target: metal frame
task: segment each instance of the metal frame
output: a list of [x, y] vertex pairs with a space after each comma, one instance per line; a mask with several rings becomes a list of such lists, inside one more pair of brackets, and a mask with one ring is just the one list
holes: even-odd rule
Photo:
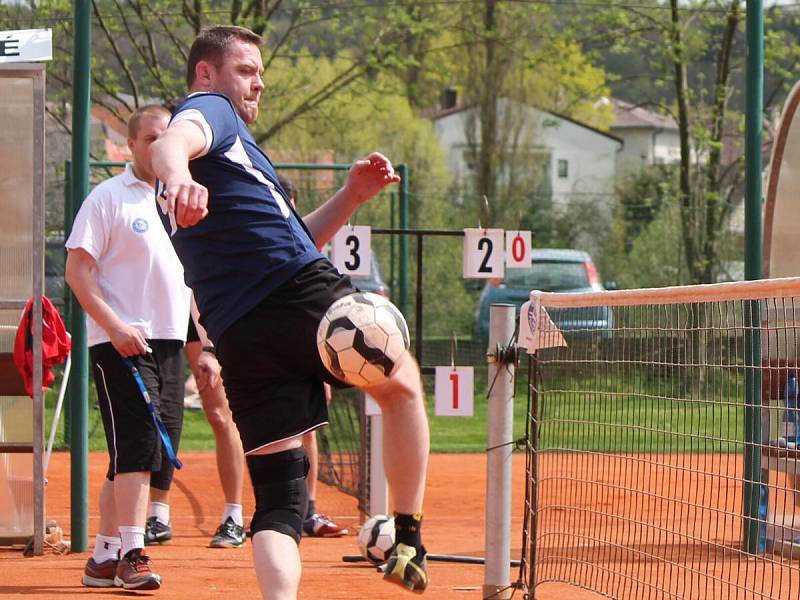
[[[34, 361], [33, 384], [33, 441], [32, 445], [34, 506], [33, 511], [33, 552], [37, 555], [43, 554], [45, 523], [43, 458], [44, 448], [44, 413], [42, 383], [42, 308], [41, 297], [43, 293], [44, 271], [44, 193], [45, 151], [44, 110], [45, 68], [43, 64], [33, 63], [4, 64], [0, 68], [0, 78], [30, 77], [33, 81], [33, 130], [34, 152], [33, 157], [32, 237], [33, 243], [32, 251], [33, 265], [32, 281], [33, 313], [33, 355]], [[0, 303], [0, 308], [24, 310], [27, 299], [17, 300], [5, 300]], [[30, 451], [17, 444], [2, 444], [0, 452], [23, 452]]]

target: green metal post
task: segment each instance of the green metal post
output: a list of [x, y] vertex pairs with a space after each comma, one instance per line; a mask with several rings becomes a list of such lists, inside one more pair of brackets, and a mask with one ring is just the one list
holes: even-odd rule
[[[72, 192], [71, 188], [72, 184], [72, 175], [71, 177], [72, 162], [68, 160], [65, 164], [64, 207], [64, 218], [63, 229], [65, 242], [70, 235], [73, 221]], [[63, 408], [63, 430], [64, 447], [70, 448], [71, 415], [69, 395], [67, 395]], [[64, 318], [66, 323], [72, 324], [72, 311], [73, 297], [71, 291], [64, 284], [63, 303]]]
[[[84, 552], [88, 546], [88, 355], [85, 316], [78, 303], [73, 301], [71, 329], [72, 339], [72, 373], [70, 379], [71, 442], [71, 547], [73, 552]], [[91, 96], [90, 76], [91, 62], [91, 2], [87, 0], [74, 0], [73, 73], [72, 156], [73, 169], [72, 180], [72, 202], [73, 214], [78, 210], [89, 189], [90, 114]]]
[[[397, 300], [397, 286], [395, 264], [396, 257], [395, 256], [395, 236], [391, 234], [389, 241], [389, 254], [390, 258], [389, 275], [389, 280], [391, 288], [391, 299], [396, 302]], [[396, 192], [390, 192], [390, 228], [395, 230], [396, 224], [397, 196]]]
[[[763, 101], [763, 0], [747, 0], [746, 28], [747, 50], [746, 73], [745, 158], [745, 275], [748, 280], [760, 279], [762, 275], [762, 172], [761, 148]], [[762, 490], [761, 479], [761, 378], [760, 371], [761, 351], [759, 302], [753, 301], [748, 303], [745, 346], [747, 352], [745, 378], [745, 411], [744, 438], [745, 442], [743, 500], [744, 515], [743, 526], [743, 545], [746, 552], [755, 553], [759, 551], [759, 512]]]
[[[399, 307], [406, 318], [409, 319], [409, 303], [408, 299], [409, 285], [408, 255], [409, 249], [407, 235], [401, 235], [399, 242]], [[406, 231], [409, 227], [409, 184], [410, 170], [407, 165], [401, 164], [397, 166], [397, 172], [401, 179], [399, 195], [399, 228]]]

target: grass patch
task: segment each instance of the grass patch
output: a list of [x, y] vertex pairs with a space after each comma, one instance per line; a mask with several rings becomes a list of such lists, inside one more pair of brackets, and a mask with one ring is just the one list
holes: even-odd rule
[[[541, 449], [564, 449], [609, 452], [742, 452], [744, 412], [739, 386], [725, 386], [731, 392], [723, 397], [717, 390], [711, 402], [676, 393], [665, 394], [662, 383], [639, 384], [634, 394], [619, 381], [611, 378], [601, 385], [596, 382], [575, 377], [551, 383], [540, 407]], [[474, 398], [474, 417], [434, 417], [433, 377], [425, 376], [426, 406], [430, 423], [432, 452], [482, 452], [486, 449], [487, 427], [487, 385], [480, 368], [476, 367]], [[184, 415], [184, 427], [180, 447], [184, 451], [209, 451], [214, 449], [214, 436], [202, 410], [187, 410]], [[518, 375], [514, 413], [513, 439], [524, 438], [527, 418], [527, 374], [523, 369]], [[89, 385], [89, 450], [105, 450], [106, 446], [100, 413], [96, 406], [96, 394], [93, 383]], [[46, 396], [47, 433], [54, 413], [56, 393], [51, 390]], [[62, 417], [62, 424], [56, 439], [56, 448], [65, 448]], [[353, 446], [349, 441], [342, 448]]]

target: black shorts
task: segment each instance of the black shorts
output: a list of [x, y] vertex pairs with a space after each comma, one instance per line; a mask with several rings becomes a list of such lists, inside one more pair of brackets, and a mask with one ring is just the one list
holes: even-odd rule
[[[151, 486], [168, 491], [172, 478], [174, 468], [162, 449], [161, 440], [140, 391], [122, 358], [109, 342], [90, 347], [90, 354], [98, 396], [98, 402], [104, 426], [110, 461], [107, 476], [112, 481], [116, 473], [138, 472], [151, 471]], [[153, 353], [132, 358], [148, 391], [149, 396], [168, 432], [174, 449], [178, 452], [183, 419], [183, 342], [176, 340], [147, 340]]]
[[222, 368], [222, 377], [231, 410], [246, 453], [265, 445], [304, 433], [327, 423], [328, 417], [322, 382], [327, 382], [337, 387], [349, 387], [329, 373], [322, 363], [317, 349], [316, 336], [319, 323], [330, 305], [340, 298], [356, 291], [348, 277], [341, 275], [328, 260], [322, 259], [307, 265], [223, 333], [216, 346], [216, 353]]

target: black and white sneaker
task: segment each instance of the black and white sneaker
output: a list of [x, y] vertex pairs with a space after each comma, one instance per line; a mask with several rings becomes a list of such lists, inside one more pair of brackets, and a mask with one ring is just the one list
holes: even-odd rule
[[144, 541], [146, 546], [158, 544], [160, 545], [172, 543], [172, 530], [170, 525], [166, 525], [161, 522], [154, 516], [148, 518], [146, 522]]
[[236, 524], [230, 516], [217, 529], [209, 545], [212, 548], [236, 548], [241, 547], [245, 544], [246, 536], [244, 527]]

